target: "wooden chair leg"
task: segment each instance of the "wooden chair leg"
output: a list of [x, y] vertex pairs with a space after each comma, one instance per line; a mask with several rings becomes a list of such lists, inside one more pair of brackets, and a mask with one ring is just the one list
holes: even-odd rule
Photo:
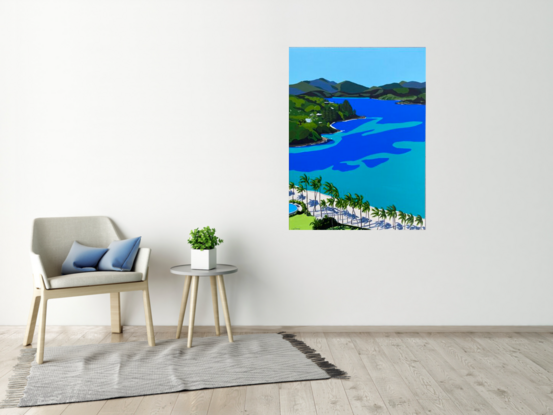
[[31, 345], [33, 338], [39, 309], [41, 298], [40, 293], [40, 289], [33, 289], [33, 294], [31, 308], [25, 335], [23, 346]]
[[46, 322], [47, 308], [47, 300], [45, 295], [42, 295], [40, 302], [40, 319], [39, 334], [37, 352], [36, 356], [36, 360], [38, 364], [42, 364], [43, 362], [44, 351], [45, 335]]
[[217, 275], [217, 280], [219, 287], [224, 316], [226, 324], [228, 337], [230, 342], [234, 342], [232, 332], [231, 323], [226, 294], [223, 275]]
[[181, 335], [182, 327], [184, 319], [187, 302], [190, 288], [191, 281], [192, 277], [190, 276], [186, 276], [185, 281], [182, 299], [180, 309], [179, 318], [177, 327], [176, 338], [179, 339]]
[[121, 316], [120, 295], [119, 291], [115, 293], [110, 293], [110, 299], [111, 321], [111, 329], [112, 333], [122, 333]]
[[192, 347], [193, 334], [195, 318], [196, 307], [197, 301], [197, 296], [199, 281], [199, 276], [192, 276], [192, 288], [191, 299], [190, 310], [189, 325], [187, 345], [188, 349]]
[[211, 290], [213, 306], [214, 317], [215, 323], [215, 327], [216, 335], [219, 337], [220, 333], [219, 314], [218, 307], [217, 288], [216, 283], [216, 277], [214, 276], [210, 276]]
[[143, 290], [143, 298], [145, 314], [146, 325], [148, 342], [150, 346], [155, 346], [155, 337], [152, 317], [151, 310], [149, 294], [149, 289], [145, 289], [147, 290]]

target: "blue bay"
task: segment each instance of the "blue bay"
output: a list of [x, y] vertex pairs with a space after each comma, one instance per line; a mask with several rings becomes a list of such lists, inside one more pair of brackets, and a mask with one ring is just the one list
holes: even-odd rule
[[[322, 176], [324, 181], [329, 181], [339, 189], [341, 196], [347, 193], [359, 193], [375, 207], [385, 207], [395, 203], [398, 210], [425, 217], [425, 105], [402, 105], [392, 101], [383, 101], [365, 98], [347, 98], [359, 116], [367, 117], [333, 124], [341, 132], [326, 136], [332, 141], [324, 144], [290, 149], [289, 160], [289, 179], [298, 185], [300, 175], [306, 173], [309, 177]], [[336, 98], [329, 101], [341, 103], [345, 100]]]

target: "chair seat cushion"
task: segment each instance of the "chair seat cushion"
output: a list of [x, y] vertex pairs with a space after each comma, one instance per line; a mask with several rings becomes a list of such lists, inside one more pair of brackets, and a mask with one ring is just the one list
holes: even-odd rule
[[135, 282], [142, 281], [143, 277], [142, 272], [125, 272], [111, 271], [107, 272], [100, 271], [92, 272], [70, 274], [47, 278], [52, 289], [87, 286], [122, 283]]

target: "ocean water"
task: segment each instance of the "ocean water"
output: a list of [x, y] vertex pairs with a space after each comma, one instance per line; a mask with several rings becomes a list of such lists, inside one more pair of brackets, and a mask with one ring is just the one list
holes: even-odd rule
[[[394, 101], [382, 101], [365, 98], [347, 98], [359, 115], [367, 118], [335, 123], [334, 127], [343, 131], [325, 136], [333, 141], [325, 144], [289, 149], [289, 180], [298, 185], [300, 176], [305, 173], [310, 177], [322, 176], [324, 182], [329, 181], [339, 189], [341, 197], [347, 193], [363, 195], [372, 205], [380, 208], [395, 204], [398, 210], [425, 217], [425, 105], [399, 105]], [[345, 99], [331, 99], [332, 102], [342, 103]]]

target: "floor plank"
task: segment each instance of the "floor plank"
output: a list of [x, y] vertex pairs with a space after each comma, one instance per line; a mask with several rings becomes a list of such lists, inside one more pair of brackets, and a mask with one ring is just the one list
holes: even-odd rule
[[317, 415], [313, 395], [312, 387], [310, 382], [292, 382], [288, 383], [280, 384], [280, 415]]
[[[447, 394], [449, 399], [465, 414], [482, 415], [480, 414], [500, 415], [483, 396], [480, 395], [468, 382], [464, 377], [459, 374], [429, 342], [417, 333], [399, 333], [398, 336], [412, 353], [415, 358], [419, 360], [426, 370]], [[421, 400], [421, 405], [425, 404]]]
[[[331, 380], [315, 381], [311, 383], [316, 410], [318, 415], [330, 415], [353, 414], [350, 404], [341, 380], [337, 379], [329, 379]], [[336, 362], [327, 341], [324, 333], [301, 333], [300, 339], [316, 350], [331, 363], [336, 364]]]
[[378, 342], [376, 337], [370, 333], [353, 333], [352, 339], [360, 354], [363, 362], [365, 366], [370, 373], [378, 390], [391, 414], [423, 414], [424, 410], [417, 400]]
[[449, 399], [447, 395], [422, 365], [413, 355], [396, 334], [392, 333], [377, 333], [374, 337], [386, 354], [390, 361], [414, 395], [419, 400], [427, 400], [435, 402], [441, 402]]
[[438, 414], [445, 415], [462, 415], [463, 413], [453, 401], [448, 399], [439, 399], [435, 400], [419, 400], [420, 405], [424, 408], [425, 414], [438, 415]]
[[553, 397], [553, 375], [537, 364], [520, 353], [498, 342], [487, 333], [471, 333], [471, 338], [481, 344], [491, 352], [497, 355], [508, 365], [512, 366], [520, 376], [523, 376], [537, 388], [543, 391]]
[[[44, 415], [184, 414], [189, 415], [309, 415], [470, 414], [476, 415], [553, 414], [553, 333], [518, 333], [481, 332], [475, 333], [315, 333], [298, 333], [298, 339], [303, 340], [329, 361], [349, 373], [351, 379], [259, 385], [195, 391], [110, 400], [29, 408], [0, 409], [0, 415], [38, 414]], [[145, 327], [125, 326], [121, 334], [110, 334], [110, 326], [51, 326], [46, 330], [46, 347], [147, 340]], [[4, 396], [8, 380], [21, 350], [24, 327], [0, 326], [0, 401]], [[156, 342], [174, 338], [176, 327], [166, 326], [155, 332]], [[205, 330], [195, 333], [195, 337], [211, 337], [215, 332]], [[235, 335], [253, 333], [243, 331]]]
[[212, 388], [207, 390], [189, 391], [179, 393], [177, 400], [171, 414], [174, 415], [207, 415], [212, 397], [213, 393]]
[[280, 392], [278, 384], [264, 384], [260, 385], [256, 385], [248, 386], [246, 390], [246, 398], [245, 407], [246, 413], [251, 414], [278, 415], [280, 414]]
[[333, 363], [341, 369], [347, 372], [350, 377], [350, 381], [355, 382], [364, 382], [371, 383], [373, 381], [362, 361], [360, 356], [353, 343], [348, 333], [325, 333], [325, 338], [327, 342], [334, 359]]
[[134, 414], [137, 410], [143, 398], [144, 397], [138, 397], [134, 398], [130, 398], [112, 399], [107, 401], [100, 411], [98, 415], [109, 415], [130, 414]]
[[91, 402], [85, 402], [81, 403], [71, 404], [62, 412], [62, 415], [98, 415], [102, 408], [106, 403], [106, 401], [95, 401]]
[[311, 382], [317, 415], [340, 415], [353, 414], [353, 412], [341, 381], [336, 379], [316, 381]]
[[246, 387], [228, 387], [230, 388], [215, 389], [212, 397], [210, 406], [208, 411], [208, 415], [244, 415], [245, 411]]
[[31, 408], [2, 408], [4, 409], [0, 409], [0, 415], [21, 415], [26, 414], [29, 410]]
[[530, 378], [524, 375], [523, 367], [519, 366], [519, 361], [511, 357], [506, 353], [496, 348], [485, 349], [482, 345], [469, 336], [465, 335], [450, 335], [447, 336], [464, 350], [469, 349], [468, 345], [472, 345], [479, 344], [482, 349], [478, 352], [472, 352], [471, 355], [475, 362], [485, 366], [490, 373], [497, 378], [501, 379], [502, 383], [508, 387], [509, 392], [521, 397], [523, 402], [536, 413], [545, 414], [553, 414], [553, 395], [550, 388], [542, 389], [539, 384], [533, 383]]
[[457, 372], [462, 374], [467, 380], [481, 395], [485, 397], [496, 410], [502, 414], [530, 414], [535, 413], [522, 399], [522, 397], [512, 393], [507, 383], [481, 364], [449, 338], [447, 334], [437, 333], [430, 333], [424, 335], [429, 341]]
[[344, 381], [342, 382], [352, 410], [355, 415], [380, 415], [389, 414], [389, 413], [383, 400], [375, 385], [372, 381], [370, 382], [366, 382]]
[[169, 394], [161, 394], [145, 396], [141, 401], [135, 413], [137, 415], [170, 415], [177, 400], [179, 393], [171, 393]]

